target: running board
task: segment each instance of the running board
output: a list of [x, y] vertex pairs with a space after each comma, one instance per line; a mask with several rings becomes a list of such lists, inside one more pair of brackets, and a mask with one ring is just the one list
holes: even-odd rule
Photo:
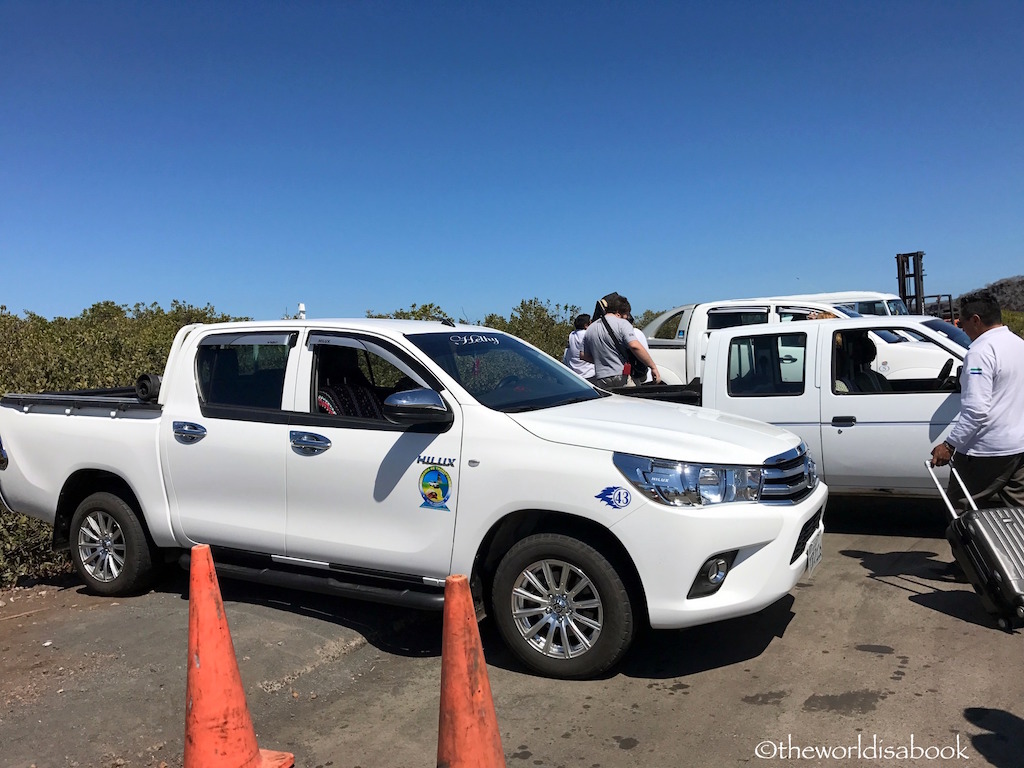
[[[419, 591], [403, 587], [385, 587], [342, 581], [329, 574], [298, 573], [293, 571], [215, 562], [217, 576], [290, 589], [338, 596], [396, 606], [427, 610], [443, 610], [444, 592]], [[178, 558], [179, 565], [188, 572], [190, 566], [190, 553], [186, 551]]]

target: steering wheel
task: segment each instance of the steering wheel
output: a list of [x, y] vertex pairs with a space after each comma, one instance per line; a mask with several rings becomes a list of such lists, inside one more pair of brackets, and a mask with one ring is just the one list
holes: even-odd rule
[[936, 389], [941, 389], [948, 379], [954, 363], [953, 358], [947, 359], [939, 373], [936, 380]]
[[501, 379], [496, 385], [495, 389], [499, 389], [510, 386], [514, 386], [519, 380], [519, 376], [514, 374], [509, 374]]

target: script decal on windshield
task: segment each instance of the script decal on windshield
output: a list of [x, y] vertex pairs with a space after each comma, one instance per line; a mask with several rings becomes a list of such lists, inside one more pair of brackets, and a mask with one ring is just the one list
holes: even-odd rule
[[496, 345], [500, 344], [500, 339], [495, 336], [490, 336], [482, 334], [466, 334], [462, 335], [453, 335], [448, 338], [454, 346], [465, 346], [479, 344], [491, 344]]

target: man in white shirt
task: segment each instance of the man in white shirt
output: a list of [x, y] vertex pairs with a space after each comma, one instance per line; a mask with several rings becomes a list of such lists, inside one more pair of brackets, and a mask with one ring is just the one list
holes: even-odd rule
[[[1024, 506], [1024, 340], [1002, 324], [999, 302], [991, 293], [982, 291], [963, 297], [960, 302], [960, 324], [972, 341], [961, 371], [961, 415], [946, 440], [932, 449], [932, 465], [939, 466], [952, 462], [980, 508]], [[962, 502], [964, 494], [952, 477], [949, 487], [950, 499]]]
[[[635, 326], [635, 321], [631, 314], [626, 319], [633, 327], [634, 336], [649, 353], [649, 342], [644, 332], [639, 328]], [[633, 376], [635, 384], [641, 384], [653, 382], [653, 372], [649, 369], [647, 369], [644, 376], [640, 378]]]
[[574, 330], [570, 333], [566, 350], [563, 359], [563, 363], [579, 375], [588, 379], [594, 376], [594, 366], [592, 362], [585, 361], [582, 356], [586, 331], [591, 321], [590, 315], [584, 313], [577, 316], [574, 322]]

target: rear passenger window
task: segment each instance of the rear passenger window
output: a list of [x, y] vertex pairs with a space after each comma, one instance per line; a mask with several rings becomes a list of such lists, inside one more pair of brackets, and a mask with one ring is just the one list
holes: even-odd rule
[[806, 334], [798, 333], [734, 338], [730, 344], [727, 387], [729, 395], [737, 397], [775, 396], [796, 396], [804, 393]]
[[253, 333], [249, 334], [226, 334], [207, 337], [201, 341], [196, 358], [196, 379], [201, 401], [208, 405], [226, 405], [259, 408], [281, 409], [285, 374], [289, 353], [295, 342], [295, 334], [283, 333]]

